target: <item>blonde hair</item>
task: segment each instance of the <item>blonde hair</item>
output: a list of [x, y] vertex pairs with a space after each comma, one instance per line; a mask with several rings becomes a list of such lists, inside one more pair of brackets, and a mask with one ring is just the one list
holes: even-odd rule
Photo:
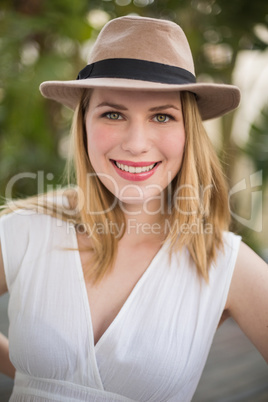
[[[180, 171], [172, 182], [172, 199], [169, 207], [171, 212], [165, 216], [168, 220], [170, 232], [164, 239], [170, 242], [170, 250], [187, 247], [199, 273], [207, 282], [209, 269], [223, 243], [222, 236], [223, 231], [228, 229], [230, 218], [228, 206], [227, 187], [220, 163], [204, 128], [198, 109], [194, 94], [182, 91], [181, 95], [186, 137], [185, 147], [182, 165]], [[115, 197], [102, 183], [92, 167], [87, 152], [87, 140], [85, 126], [85, 114], [89, 105], [91, 92], [85, 89], [74, 116], [72, 130], [72, 138], [74, 151], [73, 160], [77, 186], [75, 189], [68, 188], [62, 192], [69, 198], [70, 209], [61, 210], [55, 202], [47, 203], [47, 196], [30, 198], [24, 201], [17, 202], [17, 208], [34, 208], [38, 205], [41, 212], [60, 217], [65, 220], [70, 219], [70, 214], [77, 225], [83, 224], [87, 232], [91, 234], [91, 250], [93, 250], [93, 258], [90, 262], [90, 268], [86, 273], [87, 277], [94, 281], [99, 281], [114, 265], [118, 247], [118, 243], [124, 233], [124, 229], [118, 239], [110, 230], [100, 233], [91, 229], [98, 225], [107, 226], [107, 222], [116, 224], [126, 230], [125, 218], [119, 204], [115, 202]], [[88, 204], [90, 208], [94, 213], [88, 213]], [[1, 214], [11, 211], [7, 209]]]
[[[228, 204], [228, 189], [224, 174], [219, 160], [203, 125], [195, 99], [195, 95], [185, 91], [181, 95], [184, 119], [186, 138], [184, 157], [181, 169], [177, 177], [177, 181], [174, 188], [180, 188], [179, 207], [179, 211], [173, 207], [173, 213], [170, 217], [175, 224], [178, 220], [181, 227], [185, 224], [187, 228], [198, 227], [197, 233], [194, 231], [181, 232], [178, 240], [175, 231], [171, 231], [168, 237], [170, 239], [172, 246], [179, 248], [183, 246], [187, 247], [199, 273], [208, 281], [208, 273], [211, 263], [215, 260], [218, 249], [222, 248], [223, 244], [222, 234], [224, 230], [228, 230], [230, 222], [230, 216]], [[188, 213], [180, 213], [180, 211], [185, 211]]]

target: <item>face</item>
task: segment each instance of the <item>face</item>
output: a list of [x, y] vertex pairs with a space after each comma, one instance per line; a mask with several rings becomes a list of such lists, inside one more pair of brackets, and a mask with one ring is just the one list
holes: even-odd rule
[[88, 153], [92, 166], [102, 182], [122, 203], [139, 205], [148, 202], [162, 202], [164, 191], [178, 172], [181, 166], [185, 141], [185, 133], [180, 96], [178, 92], [150, 92], [98, 89], [94, 89], [85, 118], [88, 146]]

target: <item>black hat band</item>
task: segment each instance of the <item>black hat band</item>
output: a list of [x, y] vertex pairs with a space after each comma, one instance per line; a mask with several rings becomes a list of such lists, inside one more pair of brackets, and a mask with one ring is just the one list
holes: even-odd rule
[[136, 59], [117, 58], [115, 59], [108, 59], [99, 61], [88, 65], [79, 72], [77, 80], [96, 78], [116, 78], [138, 80], [162, 83], [165, 84], [173, 84], [178, 85], [196, 83], [196, 77], [191, 73], [189, 71], [182, 68], [154, 62]]

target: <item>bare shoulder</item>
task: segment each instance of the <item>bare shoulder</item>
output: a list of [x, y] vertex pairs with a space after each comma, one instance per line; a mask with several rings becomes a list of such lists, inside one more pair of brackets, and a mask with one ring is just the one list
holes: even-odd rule
[[[238, 254], [233, 276], [230, 289], [230, 300], [232, 300], [238, 296], [244, 288], [244, 293], [246, 288], [249, 292], [249, 295], [261, 292], [262, 297], [263, 296], [262, 291], [267, 290], [268, 282], [268, 266], [266, 262], [260, 257], [249, 247], [245, 243], [241, 242], [240, 248]], [[268, 298], [268, 292], [267, 295]]]
[[268, 363], [268, 265], [258, 255], [245, 244], [241, 243], [230, 287], [226, 308], [228, 312], [234, 319], [252, 342], [257, 348]]
[[0, 295], [7, 292], [7, 287], [5, 275], [4, 268], [4, 264], [2, 255], [1, 244], [0, 245]]

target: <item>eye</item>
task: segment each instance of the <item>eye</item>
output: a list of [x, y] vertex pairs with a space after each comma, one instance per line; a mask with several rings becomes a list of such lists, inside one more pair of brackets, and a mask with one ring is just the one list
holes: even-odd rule
[[160, 123], [164, 123], [168, 122], [171, 118], [172, 120], [172, 117], [166, 114], [159, 114], [155, 115], [153, 120]]
[[118, 120], [122, 119], [122, 116], [117, 112], [108, 112], [110, 113], [105, 113], [105, 117], [106, 117], [111, 120]]

